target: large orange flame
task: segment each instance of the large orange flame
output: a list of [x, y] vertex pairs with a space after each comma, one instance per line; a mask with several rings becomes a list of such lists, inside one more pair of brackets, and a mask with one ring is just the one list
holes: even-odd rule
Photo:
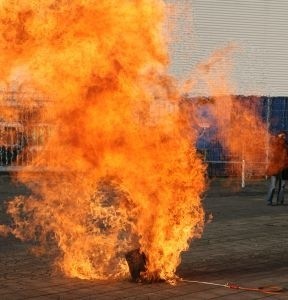
[[172, 79], [166, 75], [168, 61], [166, 40], [162, 29], [165, 18], [165, 4], [159, 0], [116, 0], [108, 1], [83, 0], [79, 1], [45, 0], [0, 1], [0, 60], [2, 81], [15, 80], [15, 74], [21, 73], [22, 85], [32, 87], [55, 101], [55, 105], [46, 107], [47, 113], [41, 115], [45, 122], [48, 115], [55, 128], [32, 166], [43, 171], [34, 176], [24, 170], [18, 177], [34, 191], [29, 198], [19, 197], [10, 203], [8, 210], [14, 222], [10, 232], [22, 240], [36, 239], [39, 243], [38, 251], [50, 251], [57, 244], [57, 264], [69, 276], [89, 279], [115, 277], [128, 273], [123, 257], [125, 252], [138, 247], [148, 256], [146, 278], [172, 279], [180, 262], [180, 253], [187, 248], [191, 238], [200, 236], [203, 225], [203, 213], [200, 196], [204, 189], [204, 167], [193, 146], [195, 139], [193, 132], [188, 135], [177, 109], [179, 96]]

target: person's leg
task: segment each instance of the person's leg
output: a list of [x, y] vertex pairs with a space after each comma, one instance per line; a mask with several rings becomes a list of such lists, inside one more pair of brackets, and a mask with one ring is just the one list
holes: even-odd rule
[[280, 182], [279, 186], [279, 190], [277, 198], [277, 204], [283, 204], [284, 202], [284, 194], [285, 184], [285, 180], [281, 179]]
[[266, 200], [268, 205], [272, 205], [272, 202], [275, 191], [276, 184], [277, 180], [277, 176], [274, 175], [270, 177], [270, 182], [267, 196]]

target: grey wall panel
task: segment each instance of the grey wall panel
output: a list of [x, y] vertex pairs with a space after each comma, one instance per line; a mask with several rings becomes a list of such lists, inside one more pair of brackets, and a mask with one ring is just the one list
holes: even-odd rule
[[[175, 14], [171, 16], [171, 22], [181, 21], [174, 31], [174, 39], [170, 46], [171, 60], [171, 72], [178, 77], [187, 76], [197, 65], [205, 60], [216, 50], [223, 47], [232, 42], [238, 45], [239, 50], [233, 54], [233, 67], [231, 77], [236, 93], [245, 95], [252, 94], [279, 96], [288, 95], [288, 0], [165, 0], [176, 7]], [[201, 87], [191, 93], [205, 93], [205, 88]]]

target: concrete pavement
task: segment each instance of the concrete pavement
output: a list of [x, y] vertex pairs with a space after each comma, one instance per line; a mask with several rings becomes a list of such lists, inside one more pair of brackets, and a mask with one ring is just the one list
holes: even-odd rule
[[[288, 289], [288, 205], [282, 206], [266, 206], [264, 199], [268, 184], [264, 180], [250, 181], [245, 189], [240, 189], [240, 182], [226, 179], [212, 180], [203, 202], [207, 212], [213, 214], [213, 221], [206, 225], [203, 237], [199, 240], [193, 241], [189, 250], [182, 255], [182, 262], [177, 272], [182, 278], [188, 281], [204, 281], [222, 284], [232, 282], [247, 287], [256, 287], [269, 285], [280, 286]], [[288, 292], [284, 292], [278, 295], [272, 295], [256, 292], [230, 289], [218, 286], [187, 282], [179, 282], [175, 287], [165, 283], [143, 284], [130, 283], [128, 279], [120, 281], [90, 281], [67, 278], [62, 274], [54, 270], [48, 257], [36, 257], [28, 252], [28, 244], [19, 241], [12, 237], [0, 238], [0, 299], [14, 300], [19, 299], [138, 299], [237, 299], [288, 299]], [[16, 195], [30, 193], [24, 186], [13, 183], [8, 176], [1, 175], [0, 180], [0, 223], [10, 222], [5, 213], [5, 201], [12, 198]], [[286, 199], [288, 204], [288, 190]]]

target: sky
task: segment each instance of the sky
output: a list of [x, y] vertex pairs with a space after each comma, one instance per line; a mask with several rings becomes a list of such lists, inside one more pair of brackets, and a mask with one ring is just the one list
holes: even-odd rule
[[[169, 71], [178, 78], [183, 78], [189, 76], [197, 64], [206, 60], [213, 52], [226, 46], [231, 43], [236, 44], [237, 50], [233, 55], [233, 66], [231, 77], [236, 94], [249, 95], [288, 96], [288, 0], [283, 0], [166, 0], [167, 3], [172, 4], [176, 7], [175, 13], [170, 16], [168, 25], [172, 32], [172, 40], [170, 47], [171, 66]], [[190, 93], [201, 93], [201, 88]]]

